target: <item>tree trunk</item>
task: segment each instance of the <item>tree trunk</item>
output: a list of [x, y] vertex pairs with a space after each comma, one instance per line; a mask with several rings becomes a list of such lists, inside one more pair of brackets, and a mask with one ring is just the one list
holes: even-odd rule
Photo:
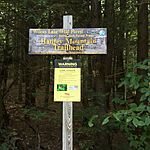
[[[88, 94], [87, 94], [91, 88], [91, 82], [92, 84], [91, 79], [92, 79], [91, 72], [92, 72], [91, 69], [89, 73], [89, 68], [92, 68], [88, 66], [90, 65], [89, 64], [92, 64], [90, 63], [89, 62], [90, 61], [91, 63], [91, 58], [90, 60], [85, 55], [86, 61], [85, 59], [86, 63], [88, 61], [88, 64], [83, 64], [85, 63], [82, 63], [83, 67], [82, 65], [81, 68], [84, 67], [83, 71], [81, 72], [83, 72], [83, 76], [84, 78], [82, 84], [82, 90], [81, 88], [82, 94], [81, 93], [82, 97], [81, 101], [84, 109], [86, 109], [89, 105], [88, 98]], [[83, 120], [87, 121], [84, 117]]]
[[99, 27], [102, 20], [101, 11], [101, 1], [95, 0], [91, 0], [91, 26], [94, 27]]
[[14, 59], [15, 61], [14, 66], [15, 64], [14, 68], [15, 66], [14, 71], [15, 71], [14, 74], [14, 79], [15, 77], [18, 93], [17, 102], [22, 102], [22, 90], [23, 74], [23, 70], [22, 66], [23, 66], [21, 62], [23, 61], [23, 56], [22, 47], [23, 41], [21, 35], [18, 33], [23, 33], [22, 22], [21, 20], [17, 20], [16, 24], [18, 31], [16, 34], [16, 38], [15, 43], [16, 41], [16, 47]]
[[[30, 106], [34, 106], [35, 104], [35, 96], [33, 96], [33, 94], [36, 90], [35, 87], [35, 83], [32, 82], [34, 82], [33, 77], [34, 74], [32, 69], [33, 65], [32, 67], [32, 63], [34, 59], [34, 57], [33, 56], [29, 56], [28, 53], [28, 49], [29, 29], [32, 28], [36, 28], [36, 26], [34, 18], [32, 18], [32, 15], [26, 22], [25, 31], [25, 35], [26, 39], [25, 44], [25, 65], [26, 63], [25, 68], [25, 106], [30, 107]], [[27, 12], [25, 13], [29, 13], [30, 12], [30, 8], [33, 8], [34, 6], [34, 2], [27, 0], [26, 4]]]
[[[47, 63], [46, 74], [46, 78], [45, 93], [45, 105], [47, 108], [48, 104], [49, 96], [50, 90], [49, 92], [50, 88], [50, 58], [52, 57], [48, 56], [46, 58]], [[51, 28], [52, 24], [51, 14], [51, 10], [49, 10], [48, 21], [48, 28]]]
[[118, 88], [118, 84], [120, 83], [120, 79], [124, 76], [124, 65], [123, 61], [124, 63], [123, 53], [125, 50], [125, 35], [124, 37], [125, 32], [126, 16], [126, 0], [120, 0], [120, 11], [118, 15], [119, 21], [120, 19], [118, 26], [118, 36], [116, 38], [117, 43], [116, 47], [117, 47], [114, 53], [115, 53], [114, 56], [115, 56], [114, 59], [114, 73], [113, 71], [114, 77], [114, 83], [113, 85], [114, 89], [114, 93], [113, 91], [114, 96], [119, 96], [123, 95], [124, 91], [124, 87]]
[[[148, 58], [148, 1], [146, 0], [138, 0], [138, 36], [137, 51], [137, 61], [139, 62], [144, 60]], [[139, 71], [139, 72], [139, 73], [144, 74], [142, 73], [147, 73], [140, 70]]]
[[[110, 100], [112, 99], [112, 95], [111, 91], [113, 87], [112, 70], [112, 63], [114, 59], [114, 33], [115, 27], [114, 29], [115, 19], [115, 15], [114, 4], [114, 0], [106, 0], [105, 3], [104, 21], [105, 28], [106, 26], [107, 28], [107, 33], [108, 31], [107, 38], [107, 53], [105, 57], [105, 64], [104, 68], [105, 76], [105, 86], [106, 102], [106, 106], [108, 112], [110, 109], [110, 105], [111, 101]], [[109, 133], [105, 135], [107, 138], [107, 144], [109, 145], [107, 149], [112, 150], [112, 135], [113, 134]]]
[[7, 127], [9, 120], [7, 112], [5, 106], [3, 96], [2, 91], [0, 91], [0, 129], [5, 128]]
[[[100, 55], [96, 55], [92, 57], [92, 64], [88, 64], [92, 66], [91, 68], [92, 70], [93, 76], [94, 82], [93, 80], [94, 84], [93, 82], [94, 91], [102, 95], [106, 94], [105, 93], [105, 80], [104, 63], [104, 56]], [[91, 3], [92, 8], [91, 9], [91, 17], [92, 15], [91, 27], [100, 27], [100, 24], [102, 20], [101, 7], [101, 1], [96, 0], [92, 0]], [[104, 99], [102, 99], [101, 104], [97, 101], [101, 101], [100, 100], [98, 96], [96, 101], [102, 106], [100, 106], [102, 111], [103, 111], [104, 114], [106, 111], [106, 107], [105, 103], [106, 104]]]
[[[97, 105], [99, 106], [101, 111], [101, 115], [106, 113], [109, 108], [108, 106], [109, 106], [108, 104], [106, 105], [106, 99], [108, 101], [105, 97], [106, 92], [110, 92], [110, 85], [106, 85], [105, 73], [107, 75], [109, 75], [111, 72], [111, 62], [112, 64], [111, 55], [111, 51], [113, 51], [112, 46], [110, 50], [110, 44], [114, 43], [113, 42], [113, 39], [112, 41], [107, 41], [110, 42], [109, 45], [108, 54], [106, 55], [99, 55], [93, 56], [92, 60], [92, 64], [94, 64], [93, 72], [95, 73], [94, 76], [94, 88], [95, 92], [97, 92], [99, 96], [97, 98], [95, 105]], [[101, 5], [101, 1], [96, 0], [92, 0], [91, 3], [92, 8], [91, 11], [92, 15], [91, 27], [100, 27], [101, 24], [102, 26], [102, 22]], [[110, 139], [109, 141], [110, 137], [108, 134], [98, 132], [96, 135], [95, 145], [96, 145], [95, 149], [101, 149], [102, 146], [104, 150], [110, 150], [112, 145]], [[113, 25], [113, 22], [111, 22], [113, 18], [112, 14], [113, 12], [113, 3], [108, 3], [110, 0], [105, 4], [107, 7], [110, 6], [107, 9], [107, 11], [111, 11], [110, 15], [110, 18], [108, 18], [109, 16], [107, 16], [107, 20], [108, 19], [110, 19], [109, 22], [109, 24]], [[113, 37], [109, 36], [111, 40]], [[105, 59], [107, 60], [105, 63]]]
[[104, 19], [104, 23], [107, 28], [108, 33], [107, 38], [108, 39], [107, 44], [107, 54], [105, 58], [105, 83], [106, 81], [105, 85], [105, 89], [107, 94], [106, 100], [107, 106], [108, 111], [110, 108], [110, 99], [112, 84], [112, 76], [111, 78], [112, 70], [112, 55], [114, 55], [114, 21], [115, 23], [114, 16], [114, 0], [106, 0], [105, 3], [105, 10]]
[[47, 56], [46, 60], [47, 62], [46, 75], [46, 79], [45, 92], [45, 104], [44, 102], [45, 107], [48, 107], [49, 94], [50, 84], [50, 56]]
[[7, 127], [8, 123], [8, 117], [4, 102], [4, 98], [5, 94], [8, 94], [6, 93], [5, 93], [7, 89], [7, 85], [8, 73], [8, 50], [10, 49], [9, 44], [9, 32], [7, 29], [6, 37], [5, 41], [6, 41], [5, 45], [3, 49], [3, 58], [0, 70], [0, 129], [5, 128]]
[[[140, 62], [148, 58], [148, 1], [146, 0], [138, 0], [138, 27], [137, 25], [138, 30], [138, 34], [137, 49], [137, 62]], [[146, 70], [138, 69], [137, 71], [139, 75], [143, 75], [143, 77], [144, 79], [144, 75], [148, 74]], [[141, 93], [137, 91], [136, 99], [136, 103], [140, 103], [139, 102], [141, 96]]]

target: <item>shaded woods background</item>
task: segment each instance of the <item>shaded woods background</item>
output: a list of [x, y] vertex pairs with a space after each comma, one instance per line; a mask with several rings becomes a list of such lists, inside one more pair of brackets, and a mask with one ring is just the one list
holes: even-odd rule
[[[0, 39], [1, 43], [0, 48], [0, 134], [0, 149], [5, 150], [13, 150], [17, 149], [22, 150], [38, 150], [42, 149], [49, 150], [57, 150], [61, 149], [61, 103], [53, 103], [53, 63], [54, 59], [62, 59], [62, 56], [45, 56], [28, 56], [28, 32], [30, 28], [62, 28], [62, 16], [66, 14], [73, 14], [74, 28], [107, 27], [108, 31], [108, 55], [74, 55], [73, 58], [79, 58], [82, 62], [82, 102], [74, 104], [74, 149], [79, 150], [121, 150], [145, 148], [145, 138], [139, 147], [139, 141], [136, 140], [140, 134], [143, 126], [137, 121], [142, 121], [138, 118], [130, 118], [127, 122], [127, 127], [131, 122], [131, 129], [136, 137], [127, 138], [130, 132], [124, 132], [120, 129], [128, 129], [113, 121], [107, 126], [101, 125], [108, 123], [109, 117], [102, 121], [107, 115], [119, 110], [124, 109], [128, 110], [128, 104], [136, 104], [138, 108], [142, 93], [139, 89], [140, 85], [136, 87], [132, 85], [137, 83], [142, 80], [136, 76], [147, 75], [145, 88], [149, 89], [148, 83], [149, 81], [148, 55], [149, 45], [148, 32], [150, 20], [150, 9], [147, 8], [149, 4], [147, 0], [66, 0], [57, 1], [59, 0], [1, 0], [0, 5], [0, 23], [1, 27], [0, 32]], [[135, 68], [136, 77], [132, 78], [133, 83], [128, 82], [130, 89], [125, 86], [118, 88], [121, 78], [133, 69], [128, 67], [143, 60], [148, 60], [139, 67]], [[139, 111], [144, 112], [149, 103], [149, 102], [144, 103], [144, 110]], [[150, 126], [149, 118], [145, 126]], [[122, 121], [123, 126], [123, 120], [118, 117], [118, 121]], [[129, 78], [134, 76], [131, 73]], [[123, 103], [119, 100], [124, 99]], [[150, 97], [148, 95], [144, 100]], [[114, 103], [117, 99], [118, 103]], [[146, 115], [150, 114], [147, 111]], [[149, 130], [145, 132], [148, 134]]]

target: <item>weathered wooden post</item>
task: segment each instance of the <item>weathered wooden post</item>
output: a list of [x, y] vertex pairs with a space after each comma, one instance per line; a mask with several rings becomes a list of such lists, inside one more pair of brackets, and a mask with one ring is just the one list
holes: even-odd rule
[[54, 82], [54, 101], [59, 101], [63, 102], [63, 119], [62, 145], [62, 150], [72, 150], [73, 148], [73, 125], [72, 121], [73, 115], [73, 102], [80, 102], [81, 96], [81, 75], [80, 60], [78, 59], [74, 59], [73, 61], [72, 57], [67, 57], [62, 60], [55, 60]]
[[[82, 28], [72, 29], [73, 23], [72, 16], [63, 16], [63, 29], [30, 29], [29, 34], [29, 54], [33, 55], [37, 54], [48, 55], [46, 54], [55, 55], [60, 54], [64, 55], [81, 54], [107, 54], [107, 28]], [[63, 102], [63, 116], [62, 139], [62, 150], [73, 150], [73, 102], [80, 102], [81, 98], [81, 76], [80, 78], [81, 71], [79, 63], [79, 60], [73, 60], [72, 57], [63, 57], [63, 60], [55, 60], [55, 64], [54, 87], [54, 102]]]
[[[73, 103], [71, 102], [63, 102], [63, 121], [62, 136], [63, 140], [61, 141], [63, 141], [62, 146], [62, 150], [73, 150]], [[63, 16], [63, 29], [72, 29], [73, 25], [73, 21], [72, 16]], [[66, 57], [66, 58], [65, 57], [63, 59], [65, 60], [66, 59], [70, 59]], [[72, 59], [72, 57], [69, 58]]]

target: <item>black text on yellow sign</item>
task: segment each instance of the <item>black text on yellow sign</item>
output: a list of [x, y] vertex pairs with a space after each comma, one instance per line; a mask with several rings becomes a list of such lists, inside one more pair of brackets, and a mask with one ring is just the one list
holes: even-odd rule
[[75, 61], [76, 60], [65, 61], [67, 60], [55, 60], [55, 64], [54, 81], [54, 101], [57, 102], [61, 102], [65, 101], [72, 102], [80, 102], [81, 98], [81, 68], [79, 68], [79, 60]]

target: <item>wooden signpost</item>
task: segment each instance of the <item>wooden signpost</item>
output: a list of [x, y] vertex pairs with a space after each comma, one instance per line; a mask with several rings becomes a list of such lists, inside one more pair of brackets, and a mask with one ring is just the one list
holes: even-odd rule
[[[62, 138], [63, 138], [62, 141], [63, 142], [62, 145], [62, 150], [73, 150], [73, 103], [71, 102], [63, 102], [63, 123]], [[63, 16], [63, 29], [72, 29], [73, 23], [73, 21], [72, 16]], [[63, 59], [69, 60], [69, 58], [67, 58], [64, 57]], [[73, 58], [71, 57], [70, 57], [71, 60]]]
[[[29, 54], [33, 55], [40, 54], [45, 55], [49, 54], [53, 55], [58, 54], [70, 54], [68, 55], [75, 54], [107, 54], [107, 28], [82, 28], [72, 29], [73, 25], [73, 20], [71, 15], [69, 16], [63, 16], [63, 29], [29, 29]], [[54, 101], [63, 101], [63, 113], [62, 144], [62, 150], [73, 150], [73, 102], [80, 102], [81, 96], [81, 81], [80, 77], [81, 71], [78, 65], [78, 61], [72, 59], [72, 57], [63, 57], [63, 60], [56, 60], [55, 62], [54, 93]], [[68, 76], [72, 76], [72, 80], [70, 77]]]

